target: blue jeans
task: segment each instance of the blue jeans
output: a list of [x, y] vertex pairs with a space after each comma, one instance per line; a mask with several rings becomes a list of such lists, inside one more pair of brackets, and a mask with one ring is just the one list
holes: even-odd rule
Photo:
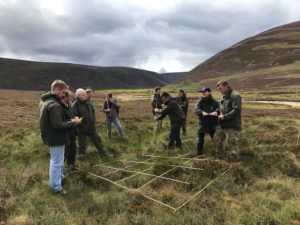
[[50, 146], [50, 167], [49, 171], [50, 183], [51, 188], [55, 191], [61, 191], [62, 189], [62, 180], [64, 177], [63, 171], [64, 169], [64, 157], [65, 145], [60, 145], [62, 146]]
[[124, 137], [124, 132], [122, 126], [118, 117], [116, 116], [114, 117], [106, 117], [107, 134], [109, 139], [112, 137], [112, 122], [115, 125], [118, 131], [119, 137], [123, 139]]

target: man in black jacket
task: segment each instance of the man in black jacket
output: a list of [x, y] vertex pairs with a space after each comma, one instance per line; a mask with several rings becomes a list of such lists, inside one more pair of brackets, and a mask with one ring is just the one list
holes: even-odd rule
[[[76, 129], [75, 127], [71, 127], [71, 128], [67, 130], [68, 137], [68, 141], [65, 147], [65, 160], [69, 168], [74, 168], [76, 155]], [[71, 120], [72, 116], [71, 107], [70, 105], [72, 100], [72, 92], [69, 90], [67, 90], [64, 97], [62, 99], [62, 101], [61, 101], [64, 114], [64, 117], [66, 120], [67, 121]]]
[[96, 125], [95, 110], [90, 102], [87, 102], [87, 97], [86, 92], [85, 90], [80, 88], [81, 89], [77, 89], [76, 94], [76, 99], [72, 104], [72, 112], [73, 116], [83, 117], [82, 118], [82, 123], [78, 128], [79, 153], [84, 154], [86, 154], [86, 139], [87, 135], [91, 139], [100, 155], [101, 158], [104, 158], [107, 154], [103, 147], [101, 138], [100, 137], [96, 130]]
[[49, 172], [50, 180], [50, 186], [54, 192], [63, 195], [67, 193], [62, 189], [62, 180], [64, 177], [63, 171], [64, 157], [65, 144], [67, 143], [67, 130], [82, 122], [78, 117], [76, 117], [67, 121], [64, 118], [63, 110], [61, 104], [61, 98], [63, 98], [68, 87], [63, 81], [59, 80], [55, 80], [51, 86], [51, 92], [43, 95], [40, 102], [39, 107], [39, 126], [40, 124], [41, 137], [44, 143], [50, 147], [50, 168]]
[[195, 112], [198, 117], [198, 136], [197, 151], [198, 155], [202, 155], [204, 153], [203, 151], [203, 147], [204, 143], [205, 133], [209, 134], [212, 140], [216, 131], [216, 127], [218, 123], [218, 113], [219, 105], [217, 101], [213, 99], [212, 95], [211, 94], [211, 89], [207, 87], [204, 87], [199, 91], [202, 92], [202, 98], [197, 101], [195, 108]]
[[178, 103], [181, 107], [186, 117], [183, 122], [182, 127], [183, 135], [186, 135], [186, 129], [187, 125], [186, 123], [187, 119], [187, 115], [188, 111], [189, 101], [185, 92], [181, 89], [178, 94], [177, 101]]
[[161, 120], [165, 118], [168, 114], [171, 124], [168, 148], [170, 148], [174, 147], [174, 142], [176, 142], [176, 147], [181, 148], [181, 145], [180, 130], [182, 126], [184, 119], [185, 119], [185, 115], [181, 108], [177, 102], [176, 99], [171, 98], [170, 94], [166, 92], [165, 92], [161, 95], [163, 103], [167, 106], [161, 111], [161, 113], [157, 108], [156, 112], [160, 112], [160, 115], [157, 118], [157, 120]]

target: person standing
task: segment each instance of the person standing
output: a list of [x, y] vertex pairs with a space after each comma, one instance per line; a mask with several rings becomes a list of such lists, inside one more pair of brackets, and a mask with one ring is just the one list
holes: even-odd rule
[[[65, 147], [65, 160], [69, 168], [74, 168], [76, 156], [76, 127], [72, 127], [67, 130], [68, 137], [68, 141]], [[72, 116], [71, 107], [72, 96], [72, 92], [69, 90], [68, 89], [65, 93], [65, 94], [61, 101], [64, 115], [64, 117], [66, 120], [67, 121], [71, 120]]]
[[42, 96], [41, 101], [39, 105], [39, 124], [40, 128], [41, 136], [43, 143], [49, 146], [50, 156], [50, 170], [49, 168], [50, 185], [51, 189], [56, 193], [63, 195], [68, 194], [62, 187], [62, 180], [64, 177], [63, 171], [64, 161], [64, 156], [65, 146], [68, 140], [67, 135], [67, 130], [81, 123], [81, 120], [77, 117], [73, 118], [69, 120], [65, 120], [63, 110], [61, 103], [61, 98], [65, 97], [65, 92], [67, 91], [68, 87], [63, 81], [59, 80], [55, 80], [51, 85], [51, 92], [47, 93]]
[[242, 105], [242, 101], [241, 97], [238, 92], [237, 92], [230, 87], [227, 81], [222, 80], [217, 83], [217, 88], [222, 95], [220, 102], [220, 115], [218, 116], [220, 128], [221, 129], [217, 129], [214, 140], [216, 153], [219, 158], [223, 158], [225, 156], [224, 149], [224, 142], [227, 136], [229, 148], [228, 157], [229, 161], [239, 161], [239, 144], [238, 146], [239, 139], [239, 135], [241, 130], [242, 124], [241, 117]]
[[216, 131], [216, 127], [218, 124], [218, 115], [219, 105], [217, 101], [215, 100], [211, 94], [211, 89], [207, 87], [203, 87], [200, 91], [202, 95], [201, 99], [198, 100], [195, 106], [195, 112], [198, 117], [198, 137], [197, 150], [197, 154], [200, 155], [204, 154], [203, 148], [205, 135], [207, 133], [209, 134], [212, 140]]
[[[163, 104], [160, 93], [161, 93], [161, 89], [160, 87], [156, 87], [155, 89], [155, 93], [153, 97], [152, 98], [151, 104], [152, 108], [152, 111], [155, 118], [159, 116], [159, 111], [160, 113], [163, 107]], [[155, 126], [154, 129], [154, 133], [157, 134], [161, 131], [162, 127], [162, 120], [156, 120]]]
[[94, 144], [101, 158], [103, 158], [107, 156], [108, 155], [104, 149], [103, 147], [101, 138], [99, 134], [97, 133], [96, 128], [96, 123], [95, 112], [90, 102], [87, 102], [87, 95], [85, 90], [80, 88], [76, 90], [76, 98], [71, 107], [72, 107], [72, 114], [75, 116], [82, 117], [82, 123], [78, 128], [79, 153], [84, 154], [86, 154], [86, 137], [90, 138]]
[[165, 118], [168, 114], [171, 123], [171, 127], [170, 130], [168, 147], [169, 149], [174, 147], [174, 143], [176, 142], [176, 146], [177, 148], [181, 148], [182, 147], [180, 135], [180, 131], [184, 120], [185, 119], [185, 115], [182, 109], [174, 98], [171, 98], [170, 94], [166, 92], [165, 92], [161, 94], [162, 100], [162, 101], [166, 107], [160, 111], [159, 109], [155, 109], [155, 112], [160, 114], [156, 118], [157, 120], [161, 120]]
[[93, 90], [90, 88], [88, 88], [84, 91], [86, 91], [87, 98], [86, 102], [91, 105], [91, 107], [93, 111], [94, 117], [95, 115], [95, 108], [93, 100], [92, 101], [93, 95]]
[[178, 94], [177, 101], [179, 105], [180, 105], [184, 113], [186, 118], [184, 120], [182, 126], [183, 135], [186, 135], [187, 125], [187, 117], [189, 102], [188, 98], [185, 92], [181, 89]]
[[107, 129], [107, 134], [109, 139], [111, 139], [112, 135], [112, 123], [114, 124], [118, 131], [119, 137], [122, 140], [126, 139], [125, 138], [124, 131], [120, 122], [119, 117], [120, 105], [119, 105], [117, 100], [113, 97], [112, 93], [108, 93], [105, 101], [103, 107], [103, 112], [105, 113], [105, 117]]

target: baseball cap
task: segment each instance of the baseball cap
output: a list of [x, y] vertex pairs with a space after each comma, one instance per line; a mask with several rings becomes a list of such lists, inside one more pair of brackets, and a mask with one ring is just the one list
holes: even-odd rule
[[207, 92], [211, 92], [211, 89], [208, 87], [204, 87], [198, 91], [203, 93]]

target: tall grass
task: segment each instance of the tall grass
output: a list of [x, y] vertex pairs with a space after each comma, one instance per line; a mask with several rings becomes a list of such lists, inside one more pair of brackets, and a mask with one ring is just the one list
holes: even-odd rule
[[[274, 111], [278, 110], [276, 106], [260, 111], [256, 106], [247, 108], [247, 114], [244, 118], [244, 128], [241, 139], [242, 164], [230, 164], [224, 161], [186, 162], [186, 166], [202, 167], [204, 171], [198, 172], [182, 169], [178, 169], [167, 175], [171, 178], [185, 180], [192, 184], [183, 185], [168, 181], [157, 180], [145, 188], [142, 193], [156, 198], [167, 204], [178, 206], [183, 203], [186, 199], [222, 172], [233, 165], [231, 171], [208, 188], [179, 211], [175, 213], [142, 196], [139, 192], [129, 192], [105, 181], [88, 175], [87, 172], [92, 171], [100, 175], [110, 170], [93, 166], [102, 163], [93, 146], [89, 144], [87, 157], [78, 156], [77, 164], [83, 171], [74, 173], [66, 169], [67, 179], [63, 186], [69, 191], [69, 195], [63, 198], [55, 195], [49, 190], [48, 177], [49, 156], [47, 147], [41, 144], [38, 128], [16, 127], [3, 130], [0, 135], [0, 161], [1, 165], [0, 188], [0, 224], [134, 224], [138, 225], [151, 224], [176, 224], [180, 225], [189, 224], [283, 224], [300, 224], [300, 190], [299, 179], [300, 175], [299, 154], [299, 146], [294, 141], [297, 135], [297, 130], [293, 129], [294, 120], [288, 116], [289, 109], [282, 109], [287, 113], [280, 116], [274, 116]], [[122, 121], [125, 128], [127, 139], [125, 143], [120, 141], [116, 138], [112, 140], [107, 139], [104, 126], [99, 128], [105, 147], [116, 154], [118, 160], [145, 160], [144, 154], [172, 156], [188, 153], [187, 157], [195, 156], [196, 128], [196, 122], [194, 117], [189, 120], [188, 136], [183, 137], [184, 145], [183, 150], [163, 150], [162, 145], [166, 140], [169, 125], [166, 118], [162, 134], [158, 136], [153, 136], [153, 128], [154, 122], [152, 118], [126, 119]], [[167, 170], [169, 164], [182, 164], [182, 160], [167, 160], [158, 159], [151, 161], [156, 163], [150, 173], [158, 174]], [[133, 187], [138, 187], [150, 179], [144, 176], [137, 176], [121, 184]], [[206, 157], [213, 159], [213, 153], [210, 139], [207, 138], [205, 145]], [[120, 172], [107, 177], [115, 181], [125, 177], [129, 174]], [[142, 165], [130, 168], [139, 172], [148, 167]], [[111, 164], [124, 167], [128, 164]], [[112, 133], [117, 136], [116, 130]]]

